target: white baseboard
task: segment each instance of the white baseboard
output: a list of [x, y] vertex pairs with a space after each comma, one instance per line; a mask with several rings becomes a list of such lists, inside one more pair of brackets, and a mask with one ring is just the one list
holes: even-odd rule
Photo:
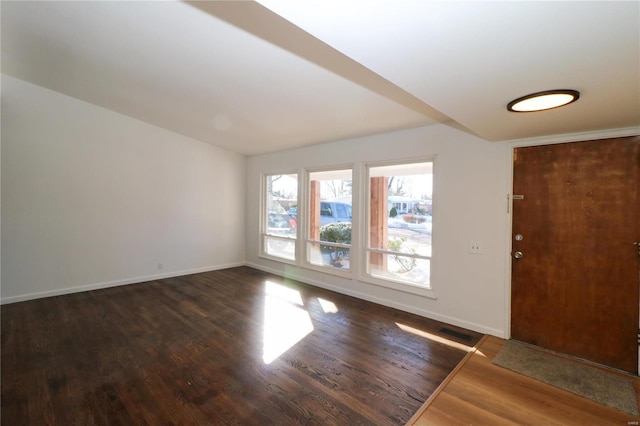
[[235, 263], [198, 268], [187, 270], [175, 271], [158, 274], [137, 277], [98, 283], [84, 285], [32, 293], [15, 296], [0, 298], [0, 305], [13, 303], [42, 298], [81, 292], [119, 286], [140, 283], [162, 279], [194, 274], [235, 267], [244, 266], [246, 262]]
[[242, 266], [247, 266], [276, 275], [281, 276], [322, 288], [385, 306], [390, 307], [474, 331], [499, 337], [505, 338], [504, 331], [487, 327], [480, 324], [473, 323], [453, 317], [440, 314], [427, 310], [370, 295], [325, 282], [315, 280], [289, 271], [284, 272], [257, 264], [246, 262], [238, 262], [229, 264], [219, 265], [138, 277], [78, 286], [32, 293], [4, 298], [0, 298], [1, 305], [48, 297], [94, 290], [157, 280]]
[[331, 284], [315, 280], [293, 273], [289, 270], [284, 274], [280, 271], [261, 265], [247, 262], [246, 266], [284, 277], [350, 296], [418, 315], [445, 323], [475, 331], [481, 333], [488, 334], [505, 339], [505, 331], [492, 328], [479, 324], [440, 314], [427, 310], [385, 299]]

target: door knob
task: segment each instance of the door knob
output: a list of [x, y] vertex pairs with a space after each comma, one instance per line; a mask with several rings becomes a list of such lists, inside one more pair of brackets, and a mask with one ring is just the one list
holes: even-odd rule
[[514, 254], [514, 258], [517, 259], [521, 259], [523, 256], [523, 252], [519, 251], [516, 251]]

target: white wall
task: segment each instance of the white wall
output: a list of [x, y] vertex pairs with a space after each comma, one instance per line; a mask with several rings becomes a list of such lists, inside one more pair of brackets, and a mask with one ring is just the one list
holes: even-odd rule
[[1, 299], [4, 303], [82, 290], [143, 281], [156, 277], [177, 275], [241, 264], [244, 260], [245, 157], [215, 147], [11, 77], [2, 75], [2, 130], [1, 183], [2, 232]]
[[[511, 148], [508, 144], [492, 143], [442, 125], [438, 125], [327, 144], [273, 154], [249, 157], [247, 161], [247, 260], [250, 265], [320, 286], [457, 325], [503, 337], [507, 328], [508, 292], [508, 230], [510, 223], [507, 205]], [[259, 257], [259, 207], [261, 174], [288, 171], [301, 171], [307, 167], [321, 167], [354, 163], [357, 167], [364, 162], [421, 157], [436, 155], [434, 189], [433, 248], [434, 252], [432, 284], [437, 300], [366, 283], [355, 278], [346, 279], [296, 266], [287, 265]], [[468, 240], [481, 241], [484, 254], [474, 255], [468, 253]]]

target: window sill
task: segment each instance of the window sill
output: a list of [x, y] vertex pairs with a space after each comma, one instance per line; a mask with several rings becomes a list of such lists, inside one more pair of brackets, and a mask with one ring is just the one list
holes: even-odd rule
[[347, 279], [353, 279], [353, 274], [351, 269], [344, 269], [329, 267], [322, 266], [313, 264], [308, 262], [304, 262], [302, 266], [303, 268], [314, 271], [336, 276]]
[[282, 263], [290, 265], [297, 266], [297, 262], [294, 260], [289, 259], [281, 257], [270, 255], [263, 252], [258, 255], [258, 258]]
[[361, 275], [358, 280], [367, 283], [395, 290], [428, 298], [436, 300], [437, 296], [433, 289], [413, 284], [381, 279], [368, 275]]

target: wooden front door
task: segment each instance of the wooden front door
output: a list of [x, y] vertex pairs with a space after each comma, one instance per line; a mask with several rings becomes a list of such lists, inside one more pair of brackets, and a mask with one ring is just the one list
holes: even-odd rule
[[511, 329], [512, 338], [634, 373], [638, 373], [638, 349], [640, 253], [637, 243], [640, 239], [640, 137], [621, 138], [542, 146], [518, 148], [514, 152]]

